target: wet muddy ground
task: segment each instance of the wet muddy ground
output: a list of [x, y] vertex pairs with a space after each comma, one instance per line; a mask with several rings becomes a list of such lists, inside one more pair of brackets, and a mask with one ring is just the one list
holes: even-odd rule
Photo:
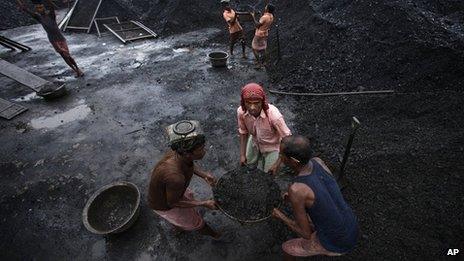
[[[30, 109], [11, 121], [0, 120], [0, 168], [3, 180], [0, 189], [2, 210], [0, 214], [3, 229], [0, 246], [2, 259], [79, 259], [146, 260], [156, 258], [164, 260], [183, 259], [199, 260], [207, 256], [213, 260], [259, 258], [279, 259], [281, 238], [287, 233], [279, 223], [270, 221], [253, 226], [243, 226], [227, 218], [217, 211], [201, 210], [207, 222], [218, 231], [233, 231], [232, 242], [215, 242], [196, 233], [174, 236], [169, 225], [155, 216], [147, 207], [145, 201], [149, 175], [154, 165], [168, 148], [164, 130], [167, 125], [182, 119], [195, 119], [200, 121], [206, 131], [208, 153], [200, 165], [218, 177], [239, 164], [237, 128], [235, 120], [241, 86], [251, 81], [267, 83], [266, 72], [254, 70], [252, 59], [231, 58], [228, 68], [212, 69], [207, 60], [207, 54], [214, 50], [226, 50], [227, 47], [208, 40], [224, 33], [218, 29], [207, 28], [161, 39], [144, 41], [123, 45], [113, 37], [98, 38], [94, 35], [70, 33], [66, 35], [71, 52], [86, 74], [85, 78], [75, 79], [71, 71], [53, 50], [39, 26], [34, 25], [1, 32], [6, 36], [31, 46], [33, 50], [28, 53], [11, 52], [1, 49], [0, 57], [49, 80], [65, 82], [70, 94], [59, 100], [46, 102], [26, 88], [5, 77], [0, 77], [0, 97], [16, 102]], [[139, 218], [132, 228], [122, 234], [104, 237], [90, 234], [82, 224], [81, 216], [86, 200], [101, 186], [120, 180], [131, 181], [140, 187], [143, 199]], [[212, 192], [201, 180], [194, 178], [190, 186], [198, 199], [212, 198]], [[283, 105], [278, 107], [287, 117], [287, 123], [292, 127], [293, 113]]]
[[[338, 166], [350, 128], [351, 116], [357, 116], [361, 124], [346, 171], [350, 186], [342, 192], [360, 220], [361, 237], [355, 250], [339, 260], [418, 259], [444, 260], [448, 249], [464, 245], [464, 195], [462, 188], [464, 168], [464, 97], [462, 93], [462, 9], [445, 7], [450, 1], [315, 1], [309, 6], [302, 2], [280, 1], [278, 21], [281, 25], [282, 61], [271, 69], [272, 84], [263, 71], [254, 71], [249, 62], [234, 57], [228, 69], [212, 70], [204, 59], [209, 51], [228, 47], [213, 42], [226, 38], [225, 29], [197, 27], [197, 31], [124, 46], [111, 36], [99, 39], [91, 35], [67, 34], [71, 51], [88, 76], [83, 79], [75, 79], [62, 60], [54, 53], [40, 27], [34, 26], [3, 31], [6, 36], [32, 46], [34, 50], [28, 54], [10, 53], [2, 49], [0, 56], [47, 79], [65, 81], [71, 93], [68, 97], [52, 102], [45, 102], [30, 91], [0, 77], [0, 97], [18, 102], [30, 110], [11, 121], [0, 120], [0, 165], [2, 177], [0, 219], [6, 230], [1, 236], [1, 257], [20, 259], [133, 259], [202, 260], [206, 256], [213, 260], [280, 260], [280, 244], [290, 234], [281, 224], [272, 220], [251, 226], [238, 224], [226, 218], [217, 211], [205, 211], [205, 218], [214, 228], [235, 233], [232, 242], [216, 244], [196, 234], [173, 236], [167, 224], [154, 217], [142, 201], [141, 216], [133, 228], [120, 235], [105, 237], [95, 236], [87, 232], [80, 221], [81, 212], [87, 198], [101, 186], [117, 180], [128, 180], [138, 185], [144, 193], [151, 168], [167, 147], [162, 128], [180, 119], [195, 118], [204, 123], [207, 131], [209, 152], [201, 164], [219, 177], [238, 163], [238, 139], [236, 135], [235, 116], [240, 86], [251, 80], [264, 82], [267, 87], [289, 91], [346, 91], [394, 88], [399, 92], [393, 95], [314, 98], [270, 95], [270, 100], [281, 110], [292, 132], [312, 137], [317, 154], [333, 168]], [[201, 180], [193, 179], [192, 187], [198, 198], [208, 198], [213, 195]], [[176, 28], [175, 23], [168, 23], [167, 29]]]

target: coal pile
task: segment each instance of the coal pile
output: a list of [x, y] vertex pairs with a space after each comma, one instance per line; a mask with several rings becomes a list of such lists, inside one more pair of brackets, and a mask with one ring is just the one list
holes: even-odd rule
[[[26, 13], [20, 10], [19, 9], [17, 4], [15, 0], [9, 0], [7, 1], [0, 1], [0, 30], [4, 30], [17, 27], [23, 26], [38, 23]], [[58, 9], [65, 8], [72, 6], [72, 2], [58, 1], [54, 1], [54, 2]], [[30, 0], [24, 0], [25, 4], [28, 6], [29, 10], [33, 11], [34, 7]]]
[[[0, 30], [5, 30], [11, 28], [28, 25], [36, 23], [34, 19], [20, 10], [18, 8], [16, 1], [0, 1]], [[29, 5], [29, 7], [32, 11], [32, 5]]]
[[119, 0], [115, 0], [114, 2], [129, 12], [128, 14], [134, 19], [141, 21], [157, 33], [169, 34], [174, 33], [178, 33], [201, 29], [207, 27], [225, 27], [222, 20], [222, 14], [220, 2], [215, 0], [192, 0], [188, 1], [176, 0]]
[[273, 208], [278, 207], [281, 202], [280, 190], [278, 186], [274, 181], [272, 176], [257, 169], [248, 169], [246, 166], [229, 172], [222, 177], [213, 191], [215, 199], [222, 210], [232, 217], [241, 221], [255, 221], [269, 217]]
[[[280, 28], [281, 48], [284, 57], [279, 64], [272, 69], [271, 75], [276, 86], [282, 90], [323, 92], [390, 89], [405, 91], [442, 90], [444, 89], [461, 90], [460, 84], [464, 79], [464, 71], [459, 68], [464, 68], [464, 2], [452, 0], [442, 1], [435, 0], [425, 1], [390, 1], [316, 0], [314, 1], [276, 1], [276, 15]], [[275, 53], [275, 40], [272, 44]]]

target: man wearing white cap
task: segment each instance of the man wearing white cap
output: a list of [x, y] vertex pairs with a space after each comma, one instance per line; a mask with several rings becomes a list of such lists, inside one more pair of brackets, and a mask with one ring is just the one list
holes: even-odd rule
[[205, 137], [198, 121], [181, 121], [167, 127], [171, 148], [156, 165], [152, 172], [149, 185], [148, 198], [148, 206], [159, 216], [172, 224], [177, 231], [198, 231], [202, 234], [218, 239], [221, 235], [208, 226], [195, 208], [198, 207], [205, 207], [211, 209], [216, 209], [216, 205], [214, 200], [197, 200], [193, 197], [193, 193], [188, 187], [194, 174], [202, 178], [210, 185], [214, 185], [217, 181], [210, 173], [200, 170], [194, 163], [195, 160], [201, 160], [206, 153], [205, 146]]

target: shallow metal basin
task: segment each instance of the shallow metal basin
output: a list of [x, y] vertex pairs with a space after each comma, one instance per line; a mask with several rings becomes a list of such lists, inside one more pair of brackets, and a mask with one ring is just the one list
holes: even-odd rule
[[85, 226], [90, 232], [101, 235], [118, 233], [128, 229], [136, 220], [139, 214], [140, 198], [140, 192], [138, 188], [135, 184], [128, 182], [121, 181], [119, 182], [112, 183], [101, 188], [92, 195], [85, 205], [82, 215], [83, 222]]

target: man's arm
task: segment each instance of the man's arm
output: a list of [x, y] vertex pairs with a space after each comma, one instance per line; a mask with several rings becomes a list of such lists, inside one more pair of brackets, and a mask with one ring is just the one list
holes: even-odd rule
[[247, 143], [249, 136], [249, 134], [240, 134], [240, 163], [241, 165], [245, 165], [247, 163], [246, 160], [246, 149]]
[[290, 130], [286, 124], [284, 118], [282, 117], [284, 116], [280, 117], [276, 120], [272, 122], [272, 124], [274, 128], [278, 133], [281, 139], [282, 138], [292, 135], [291, 131]]
[[52, 0], [47, 0], [47, 5], [50, 13], [52, 17], [52, 18], [56, 20], [56, 15], [55, 10], [57, 7], [53, 2]]
[[[306, 210], [305, 202], [308, 195], [305, 192], [302, 184], [295, 184], [290, 187], [289, 192], [289, 199], [291, 203], [295, 220], [292, 220], [289, 218], [278, 209], [274, 209], [273, 216], [281, 220], [293, 231], [298, 234], [302, 237], [306, 239], [310, 239], [313, 229], [311, 228], [311, 224], [307, 215]], [[314, 199], [312, 197], [311, 206]]]
[[183, 189], [181, 186], [175, 185], [173, 186], [167, 186], [167, 203], [169, 207], [174, 208], [174, 207], [181, 208], [190, 208], [200, 206], [206, 207], [212, 209], [216, 209], [215, 203], [214, 200], [196, 201], [198, 200], [185, 200], [183, 197]]
[[210, 186], [214, 186], [215, 185], [217, 181], [215, 177], [209, 172], [201, 170], [195, 163], [194, 166], [194, 174], [204, 179]]
[[236, 22], [238, 16], [236, 12], [233, 14], [235, 14], [233, 18], [228, 21], [229, 24], [232, 25]]
[[240, 106], [237, 110], [237, 115], [238, 131], [240, 135], [240, 165], [245, 165], [246, 163], [246, 147], [249, 136], [249, 132], [246, 126], [244, 118], [244, 113], [241, 108]]
[[258, 21], [256, 20], [255, 13], [253, 12], [251, 13], [255, 27], [256, 28], [258, 28], [262, 26], [262, 24]]

